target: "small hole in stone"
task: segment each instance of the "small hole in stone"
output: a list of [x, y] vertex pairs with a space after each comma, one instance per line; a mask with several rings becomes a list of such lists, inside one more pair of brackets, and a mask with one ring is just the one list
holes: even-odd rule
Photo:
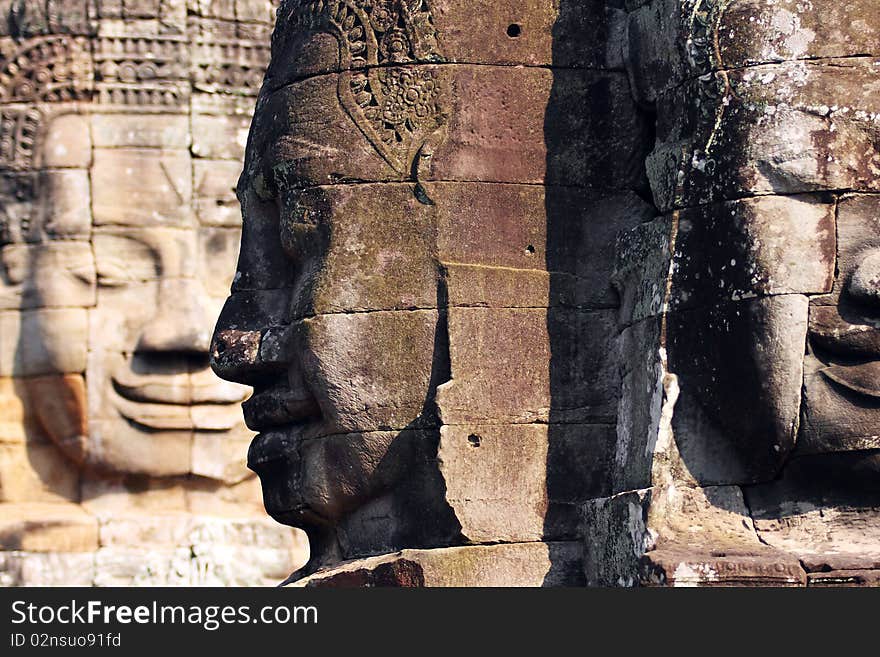
[[525, 249], [526, 253], [530, 254], [530, 255], [535, 253], [535, 248], [533, 245], [529, 244]]
[[221, 354], [225, 352], [226, 348], [226, 344], [222, 341], [218, 341], [216, 344], [215, 350], [217, 354]]
[[507, 32], [508, 37], [513, 38], [518, 38], [521, 34], [522, 30], [519, 24], [514, 23], [509, 25], [506, 32]]
[[479, 447], [481, 444], [481, 437], [476, 434], [470, 434], [468, 437], [468, 442], [474, 447]]

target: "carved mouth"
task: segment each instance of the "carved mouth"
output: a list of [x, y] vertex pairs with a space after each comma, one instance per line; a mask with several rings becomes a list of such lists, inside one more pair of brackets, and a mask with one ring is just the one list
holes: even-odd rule
[[249, 447], [247, 460], [248, 468], [259, 474], [264, 474], [280, 463], [288, 465], [291, 461], [299, 459], [299, 453], [298, 446], [314, 423], [306, 422], [304, 423], [281, 426], [259, 433], [252, 441]]
[[825, 366], [819, 370], [829, 380], [852, 391], [865, 396], [880, 398], [880, 320], [864, 316], [856, 310], [838, 306], [818, 306], [811, 308], [809, 339], [809, 352]]
[[825, 366], [820, 371], [823, 375], [832, 381], [848, 389], [863, 395], [880, 399], [880, 361], [872, 361], [856, 364], [827, 363], [820, 358]]
[[241, 421], [241, 415], [238, 405], [247, 395], [247, 390], [244, 386], [217, 380], [208, 369], [192, 373], [156, 374], [139, 374], [122, 365], [111, 377], [111, 398], [116, 409], [125, 418], [137, 424], [153, 430], [185, 430], [226, 431], [231, 429]]
[[320, 411], [316, 400], [306, 390], [294, 391], [283, 385], [277, 385], [267, 389], [255, 391], [253, 395], [242, 404], [246, 426], [255, 431], [263, 431], [293, 425], [302, 424], [320, 417]]

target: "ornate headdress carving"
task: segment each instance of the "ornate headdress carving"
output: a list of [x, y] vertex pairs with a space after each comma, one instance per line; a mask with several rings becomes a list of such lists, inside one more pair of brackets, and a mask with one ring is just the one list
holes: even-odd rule
[[339, 45], [339, 73], [338, 96], [342, 106], [372, 145], [393, 169], [406, 177], [412, 173], [414, 160], [428, 139], [442, 130], [447, 122], [446, 93], [448, 83], [444, 67], [399, 65], [444, 63], [428, 0], [288, 0], [279, 7], [272, 47], [274, 52], [282, 52], [290, 39], [301, 39], [305, 33], [326, 33], [335, 37]]

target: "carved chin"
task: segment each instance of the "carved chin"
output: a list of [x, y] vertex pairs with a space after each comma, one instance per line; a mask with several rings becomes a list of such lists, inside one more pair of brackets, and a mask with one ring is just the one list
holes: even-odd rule
[[87, 440], [88, 432], [85, 378], [80, 374], [55, 374], [38, 377], [30, 377], [22, 379], [33, 412], [43, 430], [65, 455], [78, 465], [84, 464], [87, 460]]

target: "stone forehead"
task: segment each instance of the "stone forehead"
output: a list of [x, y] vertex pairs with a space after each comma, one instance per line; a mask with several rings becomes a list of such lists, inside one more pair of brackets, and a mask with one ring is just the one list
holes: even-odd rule
[[[222, 151], [212, 145], [212, 135], [221, 131], [228, 140], [229, 129], [241, 131], [228, 120], [248, 116], [269, 58], [268, 44], [274, 9], [273, 0], [231, 0], [227, 2], [160, 2], [156, 0], [121, 1], [63, 0], [48, 3], [31, 0], [0, 0], [0, 190], [4, 201], [0, 210], [0, 242], [32, 241], [40, 195], [64, 193], [64, 188], [49, 189], [43, 169], [88, 167], [90, 148], [149, 147], [171, 148], [184, 156], [190, 140], [187, 115], [192, 115], [192, 155], [217, 159], [238, 158], [243, 135]], [[208, 221], [229, 223], [220, 206], [201, 201], [202, 191], [195, 210]], [[139, 143], [159, 135], [161, 143]], [[125, 141], [126, 134], [138, 139], [137, 144]], [[229, 184], [224, 202], [232, 202]], [[173, 129], [183, 120], [183, 131]], [[228, 126], [214, 125], [225, 119]], [[131, 153], [141, 163], [142, 155]]]

